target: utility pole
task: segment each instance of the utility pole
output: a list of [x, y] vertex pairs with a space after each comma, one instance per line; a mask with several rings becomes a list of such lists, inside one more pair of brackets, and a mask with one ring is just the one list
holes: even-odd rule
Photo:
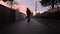
[[12, 8], [12, 4], [13, 2], [11, 0], [11, 10]]
[[12, 7], [12, 5], [14, 0], [7, 0], [10, 1], [11, 5], [11, 9]]
[[37, 0], [35, 3], [35, 14], [37, 11]]

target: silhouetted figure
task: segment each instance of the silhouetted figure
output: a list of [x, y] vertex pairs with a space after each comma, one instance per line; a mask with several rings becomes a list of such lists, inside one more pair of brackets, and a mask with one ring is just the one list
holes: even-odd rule
[[28, 7], [26, 11], [26, 12], [28, 20], [26, 21], [29, 22], [30, 22], [30, 18], [31, 12]]

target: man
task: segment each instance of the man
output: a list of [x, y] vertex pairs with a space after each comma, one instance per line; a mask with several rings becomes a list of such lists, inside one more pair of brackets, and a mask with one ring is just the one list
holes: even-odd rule
[[26, 12], [28, 20], [26, 21], [29, 22], [30, 22], [31, 10], [30, 12], [29, 8], [27, 8]]

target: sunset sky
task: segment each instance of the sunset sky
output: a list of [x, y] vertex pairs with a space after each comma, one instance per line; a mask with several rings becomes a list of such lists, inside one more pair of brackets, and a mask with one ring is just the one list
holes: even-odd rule
[[[36, 1], [37, 1], [37, 12], [40, 12], [41, 13], [49, 9], [47, 8], [49, 7], [42, 7], [42, 5], [38, 2], [42, 0], [16, 0], [15, 1], [19, 4], [17, 6], [21, 13], [22, 12], [26, 14], [26, 10], [27, 6], [32, 12], [35, 12], [35, 5]], [[4, 4], [3, 2], [2, 4]], [[1, 2], [0, 1], [0, 3], [1, 3]]]
[[[32, 11], [35, 12], [35, 3], [36, 3], [36, 1], [37, 1], [37, 12], [40, 12], [41, 13], [47, 10], [48, 10], [48, 7], [42, 7], [42, 5], [38, 2], [42, 0], [14, 0], [17, 1], [20, 4], [20, 7], [22, 10], [26, 10], [27, 7], [29, 7], [30, 10]], [[24, 12], [24, 11], [23, 12]]]

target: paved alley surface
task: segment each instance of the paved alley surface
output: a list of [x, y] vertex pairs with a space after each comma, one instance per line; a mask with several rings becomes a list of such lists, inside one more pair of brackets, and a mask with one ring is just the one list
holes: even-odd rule
[[0, 34], [52, 34], [48, 32], [50, 31], [47, 30], [50, 30], [48, 27], [42, 24], [31, 18], [30, 24], [29, 22], [28, 24], [27, 19], [25, 20], [20, 21], [16, 23], [6, 26], [0, 29], [1, 31], [1, 33]]

